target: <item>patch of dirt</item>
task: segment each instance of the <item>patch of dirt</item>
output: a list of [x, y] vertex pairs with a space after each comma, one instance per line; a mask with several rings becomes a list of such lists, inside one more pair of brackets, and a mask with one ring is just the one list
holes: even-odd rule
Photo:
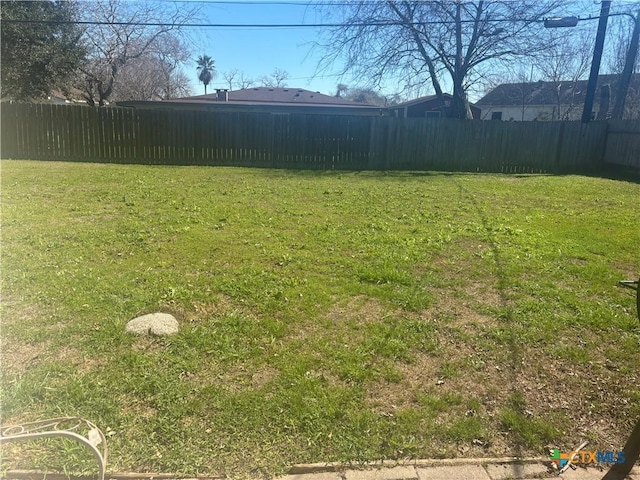
[[193, 322], [200, 318], [214, 317], [227, 315], [231, 312], [241, 310], [238, 304], [226, 295], [221, 295], [213, 302], [206, 302], [197, 301], [192, 303], [191, 309], [187, 312], [180, 312], [185, 322]]
[[[448, 267], [457, 273], [468, 272], [472, 266], [477, 267], [486, 262], [494, 262], [493, 253], [493, 244], [482, 237], [482, 233], [478, 233], [479, 237], [459, 237], [451, 240], [451, 242], [445, 245], [442, 250], [434, 258], [430, 265], [437, 267]], [[468, 276], [462, 276], [459, 280], [464, 280]]]
[[236, 393], [247, 390], [258, 390], [265, 387], [279, 376], [279, 371], [273, 367], [267, 366], [254, 367], [250, 365], [240, 364], [233, 365], [230, 369], [217, 364], [210, 364], [202, 371], [194, 374], [190, 373], [185, 373], [184, 378], [192, 381], [194, 385], [205, 385], [213, 383], [231, 393]]
[[[517, 377], [517, 388], [524, 396], [528, 409], [539, 415], [551, 412], [560, 412], [569, 419], [569, 425], [565, 427], [566, 448], [577, 445], [585, 440], [590, 440], [590, 448], [600, 447], [604, 449], [621, 448], [625, 440], [625, 434], [630, 432], [635, 418], [629, 418], [629, 405], [626, 399], [631, 391], [640, 391], [640, 372], [623, 374], [615, 365], [607, 361], [594, 361], [587, 367], [556, 359], [540, 358], [539, 352], [533, 349], [529, 349], [522, 354], [522, 374]], [[604, 358], [602, 352], [597, 348], [591, 349], [591, 358]], [[628, 432], [624, 431], [627, 423]]]
[[279, 376], [279, 371], [274, 368], [267, 366], [263, 366], [257, 369], [254, 369], [240, 364], [233, 367], [222, 376], [223, 385], [228, 391], [233, 392], [249, 389], [254, 390], [258, 390], [264, 387]]
[[15, 324], [23, 324], [43, 315], [41, 311], [37, 306], [27, 304], [23, 301], [19, 301], [5, 294], [0, 299], [0, 308], [1, 322], [2, 326], [11, 326]]
[[496, 323], [496, 319], [489, 315], [480, 312], [490, 307], [498, 308], [504, 304], [501, 295], [494, 290], [484, 289], [472, 283], [472, 287], [462, 292], [452, 289], [437, 289], [433, 290], [434, 305], [429, 309], [421, 313], [423, 317], [444, 323], [451, 323], [460, 327], [476, 327]]
[[53, 357], [57, 359], [73, 365], [77, 368], [77, 374], [81, 375], [100, 368], [104, 366], [104, 362], [95, 358], [86, 356], [72, 346], [66, 346], [56, 350], [55, 352], [51, 352]]
[[0, 353], [2, 368], [5, 373], [10, 375], [18, 377], [22, 375], [28, 370], [40, 364], [55, 361], [60, 361], [77, 367], [77, 374], [82, 375], [100, 367], [102, 363], [96, 359], [85, 356], [78, 350], [71, 346], [65, 346], [55, 349], [52, 348], [50, 342], [46, 341], [37, 343], [20, 343], [9, 340], [3, 340], [1, 354]]
[[[41, 331], [54, 332], [64, 327], [61, 323], [50, 324], [44, 321], [48, 318], [39, 307], [16, 300], [10, 297], [3, 296], [1, 313], [3, 333], [0, 345], [0, 358], [3, 371], [9, 375], [20, 376], [29, 369], [43, 362], [62, 359], [77, 364], [83, 363], [84, 359], [80, 359], [80, 353], [72, 347], [64, 347], [53, 350], [49, 340], [36, 341], [28, 339], [22, 332], [21, 327], [28, 328], [36, 323]], [[7, 333], [7, 329], [12, 331], [15, 327], [16, 332]]]
[[10, 339], [2, 339], [0, 354], [0, 363], [5, 374], [12, 376], [20, 376], [30, 368], [43, 360], [41, 358], [47, 350], [48, 346], [48, 342], [30, 343], [18, 343]]
[[[6, 329], [2, 336], [2, 341], [0, 344], [0, 364], [5, 373], [14, 376], [19, 376], [32, 367], [42, 361], [42, 357], [46, 354], [49, 347], [49, 341], [34, 342], [36, 341], [29, 342], [26, 338], [18, 338], [14, 335], [6, 335]], [[42, 316], [42, 312], [35, 306], [26, 304], [15, 300], [6, 296], [2, 297], [1, 321], [3, 329], [11, 327], [15, 325], [24, 325]]]
[[568, 362], [551, 358], [547, 355], [542, 355], [538, 349], [530, 348], [508, 352], [475, 352], [466, 345], [452, 344], [445, 350], [444, 356], [450, 360], [457, 358], [477, 358], [485, 364], [481, 370], [464, 372], [461, 376], [446, 380], [438, 388], [443, 392], [455, 392], [473, 396], [480, 400], [483, 411], [479, 413], [487, 419], [495, 418], [494, 426], [496, 430], [488, 446], [490, 455], [537, 454], [541, 452], [527, 452], [525, 446], [514, 444], [514, 437], [507, 432], [500, 433], [499, 415], [515, 396], [521, 396], [523, 400], [523, 414], [533, 419], [543, 418], [552, 423], [556, 419], [564, 419], [555, 426], [562, 429], [562, 445], [553, 445], [560, 448], [573, 448], [585, 440], [590, 440], [590, 448], [612, 449], [621, 448], [625, 440], [625, 422], [627, 432], [631, 430], [633, 420], [623, 413], [629, 408], [624, 392], [640, 388], [637, 375], [620, 375], [615, 369], [573, 366]]
[[20, 327], [30, 328], [30, 325], [39, 322], [38, 329], [48, 332], [54, 332], [59, 330], [63, 327], [62, 323], [48, 324], [44, 321], [47, 317], [39, 307], [9, 298], [5, 296], [2, 299], [2, 327], [17, 331], [7, 334], [4, 330], [0, 347], [0, 364], [4, 373], [14, 377], [20, 377], [28, 370], [41, 364], [53, 361], [61, 361], [77, 367], [77, 374], [83, 374], [101, 366], [98, 360], [84, 355], [72, 345], [57, 347], [52, 346], [52, 342], [46, 339], [41, 341], [33, 341], [23, 335]]
[[[502, 320], [484, 312], [509, 306], [508, 292], [504, 295], [496, 285], [466, 279], [459, 284], [433, 289], [433, 305], [419, 314], [419, 318], [437, 325], [438, 350], [432, 354], [417, 354], [411, 364], [394, 363], [401, 376], [398, 382], [380, 382], [372, 385], [367, 394], [367, 405], [382, 416], [393, 416], [398, 409], [419, 407], [418, 395], [422, 392], [459, 394], [466, 398], [476, 398], [481, 404], [481, 410], [474, 413], [482, 418], [489, 434], [482, 444], [460, 446], [465, 451], [451, 451], [452, 445], [441, 445], [451, 455], [475, 453], [479, 456], [498, 456], [519, 454], [540, 455], [541, 451], [526, 451], [526, 447], [516, 444], [516, 435], [505, 431], [500, 422], [501, 413], [518, 397], [522, 398], [522, 414], [532, 419], [542, 419], [562, 430], [561, 443], [552, 447], [571, 449], [588, 439], [590, 448], [607, 450], [621, 448], [636, 419], [632, 417], [638, 406], [629, 405], [629, 397], [640, 389], [640, 373], [623, 374], [607, 358], [604, 345], [599, 348], [595, 332], [587, 343], [576, 337], [578, 343], [589, 350], [590, 366], [576, 365], [534, 345], [490, 345], [491, 341], [485, 337], [485, 345], [474, 340], [492, 328], [503, 324]], [[443, 376], [443, 367], [448, 364], [455, 366], [452, 377]], [[454, 408], [441, 419], [446, 423], [446, 415], [464, 415]], [[567, 341], [571, 341], [571, 333], [565, 332]]]
[[334, 304], [325, 315], [325, 318], [333, 324], [338, 324], [350, 322], [355, 324], [364, 325], [369, 324], [372, 320], [375, 321], [394, 312], [389, 312], [388, 308], [384, 307], [377, 299], [362, 295], [358, 295], [349, 299], [346, 304]]
[[631, 265], [626, 263], [614, 262], [611, 266], [620, 272], [620, 280], [632, 280], [634, 281], [640, 279], [640, 268], [635, 268]]
[[402, 374], [401, 380], [394, 382], [379, 382], [367, 390], [366, 402], [368, 406], [381, 415], [386, 416], [393, 416], [399, 410], [406, 408], [417, 407], [419, 403], [416, 393], [427, 391], [431, 388], [435, 388], [439, 377], [438, 372], [440, 361], [436, 356], [427, 354], [419, 354], [411, 364], [397, 364], [398, 371]]
[[131, 409], [135, 414], [136, 421], [142, 421], [153, 418], [158, 414], [158, 410], [155, 408], [148, 405], [140, 404], [132, 405]]
[[[457, 280], [446, 287], [430, 288], [434, 304], [419, 313], [401, 312], [404, 316], [413, 316], [436, 326], [438, 347], [436, 353], [417, 353], [410, 364], [397, 362], [393, 365], [402, 377], [398, 382], [380, 382], [371, 386], [367, 393], [367, 404], [380, 415], [392, 416], [396, 410], [419, 406], [419, 394], [427, 391], [461, 393], [465, 396], [472, 395], [481, 399], [492, 395], [491, 388], [500, 384], [500, 371], [485, 373], [480, 371], [483, 367], [487, 370], [495, 367], [482, 351], [463, 339], [480, 335], [485, 329], [498, 324], [498, 320], [483, 311], [504, 306], [505, 300], [495, 282], [470, 279], [466, 274], [470, 263], [487, 261], [472, 254], [463, 258], [452, 258], [444, 253], [435, 260], [436, 267], [451, 271], [451, 277]], [[335, 305], [327, 316], [334, 321], [357, 318], [365, 323], [376, 320], [389, 313], [375, 300], [360, 296], [352, 299], [345, 305]], [[463, 244], [468, 251], [486, 251], [489, 247], [481, 241], [466, 238], [456, 241], [456, 250]], [[453, 365], [455, 370], [464, 372], [451, 379], [442, 374], [448, 364]]]
[[378, 300], [364, 295], [357, 295], [342, 303], [336, 301], [320, 319], [312, 322], [300, 322], [288, 337], [288, 341], [299, 342], [306, 342], [307, 339], [325, 335], [327, 331], [334, 331], [336, 335], [342, 334], [348, 329], [350, 341], [356, 342], [362, 340], [358, 332], [359, 328], [370, 324], [390, 315], [393, 315], [399, 311], [391, 311]]

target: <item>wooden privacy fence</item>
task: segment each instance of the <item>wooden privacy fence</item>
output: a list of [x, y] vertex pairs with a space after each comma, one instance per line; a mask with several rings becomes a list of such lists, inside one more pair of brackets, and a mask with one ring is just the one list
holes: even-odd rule
[[607, 135], [605, 154], [604, 159], [605, 165], [634, 170], [640, 173], [640, 120], [627, 121], [623, 120], [610, 120]]
[[[107, 108], [42, 104], [3, 104], [1, 108], [1, 155], [5, 158], [156, 164], [213, 165], [310, 169], [394, 169], [527, 173], [591, 172], [601, 168], [607, 147], [608, 122], [519, 122], [465, 121], [445, 119], [410, 119], [337, 115], [241, 113], [153, 109]], [[632, 156], [636, 150], [626, 149]]]

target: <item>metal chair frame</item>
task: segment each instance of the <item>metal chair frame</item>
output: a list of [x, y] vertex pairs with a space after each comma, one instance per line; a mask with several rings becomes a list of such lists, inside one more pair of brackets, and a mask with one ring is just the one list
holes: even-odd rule
[[[67, 438], [78, 441], [90, 450], [99, 466], [99, 480], [104, 480], [107, 458], [107, 443], [103, 432], [95, 425], [87, 420], [77, 417], [62, 417], [8, 426], [0, 426], [0, 444], [12, 441], [20, 441], [35, 440], [45, 438]], [[87, 430], [86, 436], [82, 433]]]

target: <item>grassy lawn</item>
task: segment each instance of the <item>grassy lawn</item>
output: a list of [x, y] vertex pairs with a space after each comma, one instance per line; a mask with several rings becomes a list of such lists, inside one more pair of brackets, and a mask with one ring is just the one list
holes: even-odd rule
[[[78, 415], [91, 420], [109, 434], [109, 471], [150, 471], [247, 475], [276, 474], [292, 463], [440, 457], [547, 455], [548, 446], [569, 450], [588, 439], [592, 449], [620, 449], [640, 412], [640, 330], [633, 291], [616, 286], [619, 279], [637, 279], [640, 272], [640, 184], [579, 176], [529, 176], [361, 172], [307, 172], [221, 168], [122, 166], [113, 165], [2, 161], [2, 422], [6, 424], [64, 415]], [[92, 464], [81, 448], [59, 441], [8, 446], [1, 467], [90, 471]], [[124, 324], [136, 315], [156, 311], [174, 313], [181, 322], [180, 334], [169, 338], [139, 338], [124, 333]]]

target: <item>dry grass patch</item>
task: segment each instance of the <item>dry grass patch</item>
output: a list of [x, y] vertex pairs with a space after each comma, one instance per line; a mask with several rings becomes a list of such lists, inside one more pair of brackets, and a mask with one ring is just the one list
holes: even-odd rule
[[[267, 366], [256, 366], [239, 364], [241, 365], [235, 365], [217, 377], [220, 381], [219, 385], [229, 392], [234, 393], [247, 390], [260, 390], [266, 387], [278, 377], [280, 373], [277, 369]], [[203, 380], [207, 377], [209, 372], [199, 372], [199, 377]], [[206, 380], [202, 382], [206, 384]]]

